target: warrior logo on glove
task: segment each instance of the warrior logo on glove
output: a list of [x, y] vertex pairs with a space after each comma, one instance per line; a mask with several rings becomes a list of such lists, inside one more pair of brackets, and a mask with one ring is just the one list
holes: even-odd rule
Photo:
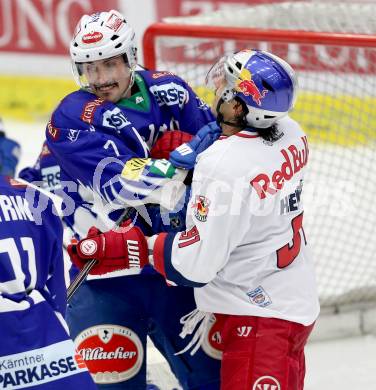
[[140, 268], [141, 261], [140, 260], [140, 251], [139, 242], [135, 240], [128, 240], [126, 241], [128, 252], [129, 264], [129, 268]]

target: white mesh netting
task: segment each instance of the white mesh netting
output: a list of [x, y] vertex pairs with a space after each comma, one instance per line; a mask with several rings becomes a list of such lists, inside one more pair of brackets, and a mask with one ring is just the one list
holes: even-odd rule
[[229, 4], [221, 10], [207, 14], [203, 14], [195, 16], [163, 18], [163, 22], [184, 25], [232, 26], [274, 29], [313, 31], [321, 32], [325, 31], [330, 32], [343, 32], [361, 34], [372, 34], [376, 33], [376, 4], [369, 2], [362, 2], [354, 3], [310, 1], [312, 2], [301, 1], [288, 2], [257, 5], [246, 8], [243, 7], [239, 8], [233, 6], [233, 4]]

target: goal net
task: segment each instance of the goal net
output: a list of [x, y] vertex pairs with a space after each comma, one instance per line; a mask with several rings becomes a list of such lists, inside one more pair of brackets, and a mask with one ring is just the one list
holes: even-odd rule
[[299, 122], [308, 134], [311, 149], [309, 169], [304, 188], [305, 224], [308, 239], [314, 252], [321, 305], [324, 309], [337, 310], [341, 306], [352, 305], [358, 308], [373, 306], [376, 301], [376, 241], [374, 234], [376, 215], [373, 204], [376, 191], [375, 154], [376, 126], [376, 4], [369, 3], [288, 2], [237, 9], [231, 8], [210, 14], [192, 17], [168, 18], [161, 23], [150, 26], [144, 36], [144, 61], [147, 68], [174, 72], [190, 83], [201, 98], [210, 103], [214, 96], [204, 85], [205, 75], [212, 64], [223, 54], [247, 48], [256, 48], [270, 51], [287, 60], [298, 72], [300, 88], [296, 107], [291, 116]]

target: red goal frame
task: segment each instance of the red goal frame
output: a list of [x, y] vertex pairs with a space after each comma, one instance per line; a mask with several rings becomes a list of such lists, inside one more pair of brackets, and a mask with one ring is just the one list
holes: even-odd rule
[[243, 40], [275, 42], [282, 43], [314, 44], [318, 44], [369, 48], [376, 47], [376, 36], [363, 34], [351, 34], [324, 32], [312, 32], [293, 30], [272, 30], [249, 28], [230, 27], [195, 25], [184, 25], [160, 23], [156, 23], [149, 26], [146, 30], [143, 37], [143, 42], [144, 64], [146, 68], [152, 69], [156, 69], [156, 39], [159, 37], [189, 37], [223, 39]]

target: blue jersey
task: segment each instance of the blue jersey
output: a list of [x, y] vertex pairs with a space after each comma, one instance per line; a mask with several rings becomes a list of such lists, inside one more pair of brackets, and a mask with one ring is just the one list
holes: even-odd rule
[[32, 182], [39, 187], [40, 187], [49, 191], [54, 191], [61, 188], [60, 177], [60, 168], [55, 158], [52, 154], [47, 145], [45, 141], [42, 146], [42, 149], [33, 167], [27, 167], [21, 170], [18, 175], [21, 178], [29, 182]]
[[[60, 176], [61, 170], [54, 156], [49, 149], [46, 142], [44, 142], [40, 153], [35, 164], [31, 167], [26, 167], [19, 172], [19, 177], [41, 188], [51, 192], [60, 197], [65, 198], [65, 193], [62, 188], [61, 180]], [[96, 216], [87, 205], [77, 191], [73, 191], [68, 195], [73, 199], [71, 203], [66, 202], [70, 208], [70, 210], [66, 210], [63, 220], [66, 226], [70, 228], [75, 233], [78, 238], [84, 237], [87, 232], [87, 226], [90, 224], [95, 224]], [[68, 238], [68, 241], [73, 234], [71, 231]], [[79, 223], [83, 218], [86, 222], [84, 223]]]
[[0, 176], [0, 333], [3, 339], [0, 345], [0, 388], [5, 389], [18, 389], [27, 388], [46, 390], [50, 389], [63, 390], [67, 388], [79, 388], [92, 389], [96, 388], [84, 362], [77, 355], [72, 341], [67, 333], [64, 319], [66, 306], [66, 292], [64, 276], [62, 249], [62, 225], [51, 199], [34, 187], [8, 177]]
[[131, 98], [122, 100], [116, 104], [101, 99], [87, 91], [79, 90], [67, 96], [56, 109], [47, 128], [47, 145], [55, 156], [61, 168], [61, 180], [72, 180], [85, 189], [77, 189], [88, 203], [95, 203], [87, 196], [90, 192], [99, 193], [104, 201], [111, 204], [111, 208], [106, 208], [106, 203], [102, 204], [99, 213], [114, 221], [121, 214], [112, 211], [117, 208], [122, 209], [128, 205], [151, 203], [163, 203], [163, 195], [155, 195], [164, 184], [172, 180], [181, 178], [180, 173], [166, 160], [149, 160], [149, 151], [157, 139], [167, 130], [178, 129], [194, 134], [204, 125], [214, 120], [209, 107], [200, 100], [183, 80], [169, 72], [138, 71], [135, 75], [135, 85], [138, 90]]
[[0, 174], [14, 176], [17, 165], [20, 157], [21, 151], [20, 145], [15, 141], [6, 137], [4, 132], [0, 130]]
[[[64, 315], [66, 295], [65, 288], [62, 251], [62, 227], [61, 222], [53, 205], [51, 199], [38, 191], [8, 177], [0, 176], [0, 308], [0, 312], [18, 310], [20, 306], [28, 307], [30, 302], [28, 295], [36, 289], [54, 309]], [[25, 196], [27, 191], [34, 199]]]
[[0, 174], [5, 175], [14, 176], [17, 165], [18, 164], [21, 152], [21, 148], [18, 142], [7, 137], [5, 131], [3, 123], [0, 117]]

